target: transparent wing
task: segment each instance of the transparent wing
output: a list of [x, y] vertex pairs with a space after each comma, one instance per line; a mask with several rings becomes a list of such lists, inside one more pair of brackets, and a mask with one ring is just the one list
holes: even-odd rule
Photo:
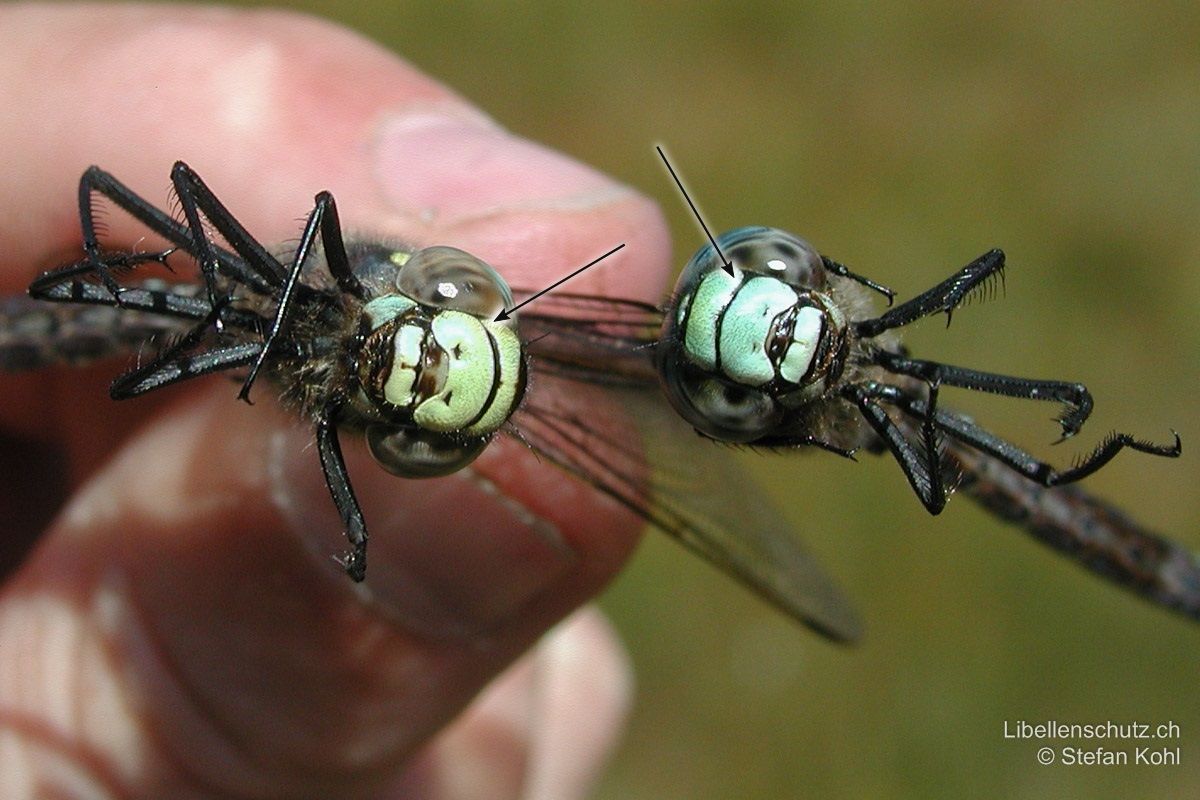
[[[605, 298], [561, 292], [556, 292], [540, 298], [519, 313], [519, 329], [534, 367], [573, 377], [580, 381], [606, 384], [623, 383], [646, 387], [657, 382], [652, 355], [661, 328], [662, 312], [658, 307], [637, 301]], [[514, 297], [519, 302], [529, 293], [514, 289]]]
[[[657, 336], [657, 310], [642, 304], [559, 296], [561, 307], [521, 317], [521, 330], [527, 338], [532, 371], [525, 401], [512, 420], [515, 435], [542, 457], [620, 502], [788, 614], [832, 640], [853, 641], [860, 636], [860, 621], [847, 600], [795, 536], [794, 530], [750, 480], [736, 469], [721, 445], [701, 437], [670, 408], [657, 385], [650, 346]], [[590, 315], [583, 324], [571, 314]]]

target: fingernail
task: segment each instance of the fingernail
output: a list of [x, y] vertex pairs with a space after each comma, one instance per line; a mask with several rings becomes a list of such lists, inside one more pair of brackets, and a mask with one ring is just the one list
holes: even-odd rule
[[470, 638], [493, 630], [517, 614], [576, 563], [577, 556], [551, 524], [534, 516], [515, 500], [502, 495], [471, 468], [437, 479], [404, 479], [387, 474], [372, 461], [354, 435], [342, 434], [342, 446], [352, 483], [366, 518], [369, 535], [367, 580], [355, 586], [333, 559], [347, 550], [342, 524], [326, 487], [309, 430], [281, 432], [272, 442], [271, 462], [273, 497], [291, 528], [322, 567], [328, 570], [410, 631], [439, 638]]
[[483, 115], [456, 107], [432, 106], [404, 111], [388, 118], [381, 127], [377, 159], [377, 174], [383, 192], [398, 212], [429, 222], [449, 224], [508, 210], [586, 210], [628, 198], [633, 191], [572, 159], [505, 131]]

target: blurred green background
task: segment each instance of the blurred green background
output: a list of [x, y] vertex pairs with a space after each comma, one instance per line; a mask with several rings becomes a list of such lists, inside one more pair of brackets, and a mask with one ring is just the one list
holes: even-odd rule
[[[993, 245], [1008, 253], [1007, 292], [957, 314], [949, 332], [933, 319], [906, 336], [916, 354], [996, 371], [1085, 380], [1098, 400], [1095, 416], [1078, 443], [1045, 447], [1057, 434], [1050, 407], [943, 393], [1037, 453], [1065, 464], [1114, 427], [1160, 441], [1179, 430], [1186, 452], [1176, 463], [1128, 454], [1087, 483], [1151, 525], [1200, 549], [1196, 404], [1200, 386], [1200, 3], [883, 3], [659, 3], [356, 2], [294, 4], [369, 34], [466, 95], [511, 129], [581, 158], [658, 198], [672, 221], [680, 263], [703, 240], [651, 148], [664, 142], [715, 230], [753, 222], [789, 228], [848, 265], [911, 297]], [[1200, 797], [1199, 635], [1197, 629], [1099, 582], [958, 498], [937, 520], [926, 515], [893, 463], [868, 458], [857, 464], [815, 453], [788, 461], [747, 459], [864, 613], [869, 633], [861, 647], [840, 650], [800, 630], [661, 537], [652, 537], [602, 601], [631, 650], [640, 686], [631, 728], [598, 790], [600, 798]], [[1004, 740], [1002, 725], [1022, 721], [1178, 723], [1181, 767], [1038, 767], [1037, 742]], [[1047, 742], [1132, 751], [1131, 741]]]

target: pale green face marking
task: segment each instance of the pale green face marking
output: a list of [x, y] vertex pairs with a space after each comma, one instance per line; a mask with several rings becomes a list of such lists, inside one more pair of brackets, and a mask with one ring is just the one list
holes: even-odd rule
[[466, 432], [476, 434], [485, 434], [497, 430], [507, 419], [514, 410], [518, 400], [518, 391], [521, 385], [522, 355], [522, 345], [514, 327], [505, 323], [490, 324], [485, 321], [484, 326], [492, 333], [498, 355], [498, 374], [495, 379], [498, 383], [496, 392], [491, 404], [480, 420]]
[[683, 326], [689, 312], [694, 297], [694, 293], [684, 293], [679, 299], [677, 304], [675, 321], [678, 326]]
[[363, 308], [363, 312], [367, 315], [372, 329], [376, 329], [400, 316], [417, 305], [415, 301], [401, 294], [388, 294], [376, 298], [368, 302]]
[[422, 400], [414, 410], [413, 420], [424, 429], [440, 432], [461, 432], [480, 415], [491, 393], [496, 371], [489, 337], [480, 320], [468, 314], [447, 310], [439, 313], [432, 321], [432, 334], [437, 346], [443, 350], [447, 359], [445, 380], [438, 392]]
[[521, 346], [519, 338], [511, 326], [500, 324], [492, 325], [472, 315], [454, 311], [441, 311], [432, 322], [432, 337], [447, 359], [445, 379], [438, 393], [420, 400], [413, 412], [413, 419], [420, 427], [437, 432], [460, 432], [473, 435], [483, 435], [497, 430], [513, 411], [520, 383], [521, 363]]
[[414, 386], [421, 360], [424, 332], [419, 326], [405, 325], [398, 329], [393, 340], [393, 355], [390, 373], [383, 389], [384, 399], [397, 406], [408, 407], [414, 400]]
[[780, 365], [780, 374], [783, 379], [795, 384], [799, 384], [809, 369], [819, 341], [822, 330], [822, 314], [815, 308], [807, 306], [799, 309], [795, 323], [791, 341]]
[[760, 386], [776, 378], [775, 368], [766, 350], [774, 319], [798, 301], [795, 291], [782, 282], [771, 279], [751, 279], [744, 284], [730, 303], [722, 321], [720, 339], [721, 372], [733, 381], [752, 386]]
[[684, 350], [689, 359], [702, 368], [710, 370], [717, 370], [717, 328], [722, 310], [730, 303], [738, 287], [738, 280], [719, 268], [703, 277], [690, 298], [690, 314], [683, 335]]

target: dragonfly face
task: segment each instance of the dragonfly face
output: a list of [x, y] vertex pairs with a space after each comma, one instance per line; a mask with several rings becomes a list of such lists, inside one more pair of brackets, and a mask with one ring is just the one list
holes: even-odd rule
[[[729, 231], [701, 250], [685, 266], [664, 321], [658, 364], [668, 395], [677, 411], [704, 434], [719, 440], [764, 445], [818, 445], [847, 455], [864, 446], [891, 450], [928, 510], [939, 513], [948, 493], [938, 449], [939, 429], [972, 447], [1009, 460], [1015, 468], [1046, 486], [1072, 482], [1099, 468], [1124, 446], [1160, 455], [1176, 455], [1178, 447], [1149, 445], [1124, 436], [1107, 442], [1078, 467], [1059, 473], [965, 420], [946, 413], [939, 420], [937, 402], [940, 386], [948, 385], [1030, 399], [1060, 401], [1065, 407], [1059, 419], [1064, 439], [1077, 433], [1092, 409], [1092, 398], [1083, 384], [1011, 377], [910, 358], [893, 331], [932, 313], [948, 314], [1003, 273], [1004, 257], [1000, 250], [989, 251], [932, 289], [878, 317], [871, 316], [868, 288], [892, 298], [893, 292], [818, 254], [806, 241], [777, 228], [749, 227]], [[884, 409], [888, 405], [908, 414], [898, 423]]]
[[667, 393], [675, 409], [702, 433], [715, 439], [743, 443], [756, 442], [788, 425], [789, 416], [826, 392], [841, 376], [848, 352], [848, 329], [845, 315], [832, 294], [828, 276], [819, 254], [805, 240], [773, 228], [745, 227], [721, 235], [717, 244], [730, 260], [733, 275], [725, 269], [717, 250], [707, 245], [688, 261], [677, 283], [673, 310], [665, 316], [658, 361]]
[[514, 316], [497, 323], [494, 317], [514, 304], [507, 284], [487, 263], [457, 248], [437, 246], [411, 253], [374, 244], [352, 245], [347, 250], [352, 268], [372, 297], [362, 306], [355, 336], [344, 346], [360, 391], [353, 390], [341, 423], [363, 425], [371, 454], [388, 471], [403, 477], [427, 477], [451, 474], [470, 463], [517, 408], [525, 388], [525, 365]]

